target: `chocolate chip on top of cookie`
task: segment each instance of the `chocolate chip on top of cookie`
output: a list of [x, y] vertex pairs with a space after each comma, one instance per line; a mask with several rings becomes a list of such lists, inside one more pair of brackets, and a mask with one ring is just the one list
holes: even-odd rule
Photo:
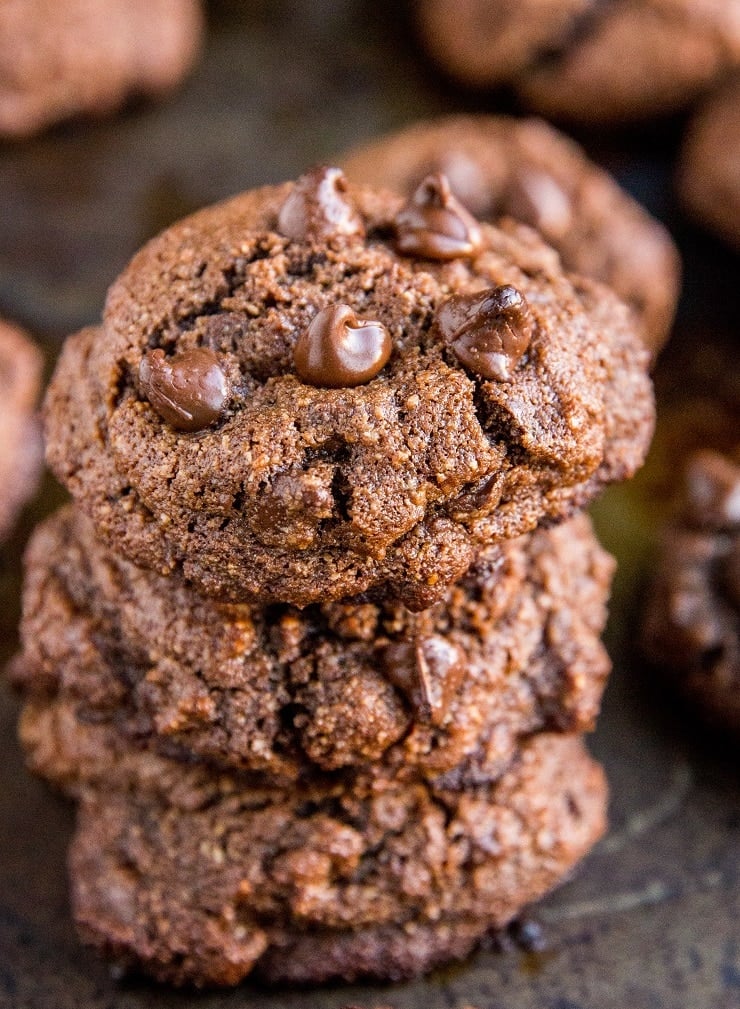
[[146, 245], [110, 289], [101, 330], [87, 330], [67, 342], [47, 396], [48, 461], [107, 542], [137, 563], [165, 572], [179, 570], [205, 593], [234, 601], [275, 599], [299, 604], [386, 589], [417, 608], [431, 604], [464, 572], [482, 547], [567, 516], [640, 465], [652, 431], [653, 405], [645, 352], [627, 309], [606, 289], [566, 274], [557, 255], [527, 227], [478, 223], [451, 194], [446, 179], [436, 174], [409, 201], [387, 192], [354, 186], [335, 169], [321, 167], [292, 183], [249, 192], [187, 218]]

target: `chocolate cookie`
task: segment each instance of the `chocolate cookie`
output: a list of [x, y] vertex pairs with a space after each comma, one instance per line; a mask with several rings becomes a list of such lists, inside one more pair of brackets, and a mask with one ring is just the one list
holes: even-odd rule
[[476, 217], [491, 221], [508, 216], [536, 228], [560, 255], [566, 269], [605, 282], [632, 308], [643, 327], [645, 341], [655, 354], [668, 336], [679, 292], [680, 264], [678, 253], [666, 229], [617, 185], [610, 175], [588, 160], [582, 148], [547, 124], [535, 119], [520, 120], [504, 116], [451, 116], [417, 123], [356, 149], [341, 160], [350, 179], [373, 186], [385, 186], [408, 195], [428, 173], [444, 171], [456, 196]]
[[420, 34], [431, 55], [451, 75], [468, 84], [479, 87], [510, 83], [528, 104], [549, 116], [591, 122], [628, 120], [681, 109], [740, 62], [740, 5], [737, 0], [548, 0], [523, 0], [514, 4], [507, 0], [462, 0], [454, 5], [442, 0], [417, 0], [415, 7]]
[[451, 194], [444, 176], [429, 176], [408, 202], [390, 193], [354, 187], [335, 169], [317, 169], [293, 184], [257, 190], [194, 215], [149, 243], [110, 289], [102, 328], [86, 330], [67, 342], [47, 397], [48, 459], [103, 538], [136, 563], [168, 574], [179, 570], [205, 593], [233, 601], [280, 600], [301, 606], [385, 588], [412, 608], [429, 606], [470, 566], [480, 548], [567, 516], [586, 505], [607, 483], [629, 477], [641, 463], [652, 431], [653, 411], [647, 356], [627, 310], [606, 289], [564, 276], [557, 255], [526, 226], [478, 224]]
[[388, 767], [417, 766], [423, 776], [468, 783], [495, 779], [510, 762], [521, 736], [544, 729], [574, 732], [592, 729], [610, 662], [600, 642], [613, 563], [596, 542], [586, 517], [486, 550], [465, 577], [435, 607], [413, 616], [399, 602], [346, 601], [297, 609], [276, 604], [266, 607], [219, 603], [200, 597], [182, 581], [139, 569], [104, 549], [95, 539], [89, 521], [66, 507], [37, 530], [28, 550], [22, 629], [24, 652], [15, 665], [13, 679], [32, 694], [61, 695], [75, 704], [81, 717], [91, 720], [109, 719], [133, 738], [159, 737], [220, 765], [267, 773], [273, 779], [299, 779], [326, 770], [383, 760]]
[[40, 427], [36, 412], [41, 380], [42, 358], [40, 353], [27, 335], [15, 326], [0, 320], [0, 479], [3, 489], [0, 499], [0, 539], [8, 534], [20, 508], [36, 489], [43, 461], [43, 452]]
[[116, 109], [131, 95], [159, 96], [177, 85], [192, 65], [199, 45], [202, 28], [199, 0], [2, 0], [0, 7], [0, 135], [19, 136], [32, 134], [55, 122], [81, 114], [100, 115]]
[[740, 735], [740, 445], [732, 458], [710, 451], [696, 452], [687, 466], [681, 518], [665, 532], [654, 585], [648, 599], [643, 636], [646, 653], [678, 684], [692, 704], [699, 707], [713, 722], [725, 725]]
[[740, 78], [736, 78], [708, 101], [690, 124], [682, 152], [678, 183], [681, 196], [686, 207], [696, 218], [717, 231], [727, 240], [740, 247], [740, 129]]
[[58, 702], [30, 704], [23, 715], [24, 740], [37, 771], [64, 785], [80, 800], [78, 824], [69, 859], [74, 915], [82, 936], [123, 966], [140, 966], [159, 980], [200, 985], [233, 985], [252, 971], [271, 982], [300, 983], [371, 976], [395, 980], [417, 974], [447, 960], [464, 957], [489, 930], [503, 926], [526, 905], [561, 881], [605, 830], [605, 781], [576, 737], [540, 735], [525, 744], [515, 762], [498, 783], [462, 791], [440, 788], [416, 780], [409, 769], [391, 773], [380, 769], [315, 782], [296, 791], [254, 787], [237, 775], [217, 774], [202, 765], [180, 763], [133, 749], [111, 727], [78, 721], [71, 707]]

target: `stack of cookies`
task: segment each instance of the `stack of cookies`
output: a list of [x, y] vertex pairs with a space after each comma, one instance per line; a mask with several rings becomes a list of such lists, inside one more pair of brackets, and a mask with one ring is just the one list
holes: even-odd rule
[[605, 782], [579, 738], [594, 722], [609, 664], [600, 641], [612, 568], [581, 511], [608, 483], [629, 477], [643, 460], [654, 421], [647, 355], [631, 311], [600, 283], [565, 274], [558, 255], [526, 226], [481, 224], [455, 199], [443, 174], [426, 177], [410, 199], [349, 184], [337, 169], [320, 168], [289, 184], [249, 192], [179, 223], [142, 249], [110, 290], [102, 324], [68, 340], [45, 403], [49, 461], [75, 500], [38, 529], [27, 556], [22, 652], [13, 671], [26, 696], [20, 729], [31, 766], [79, 802], [70, 860], [74, 914], [82, 935], [117, 961], [175, 983], [234, 984], [252, 971], [270, 981], [405, 977], [465, 953], [564, 878], [605, 828]]

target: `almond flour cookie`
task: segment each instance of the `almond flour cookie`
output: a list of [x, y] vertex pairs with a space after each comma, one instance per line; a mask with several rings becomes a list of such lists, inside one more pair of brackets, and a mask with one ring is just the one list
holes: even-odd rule
[[387, 766], [417, 767], [423, 776], [468, 784], [497, 778], [510, 762], [522, 736], [545, 729], [580, 733], [593, 727], [610, 662], [600, 641], [613, 562], [597, 544], [586, 517], [486, 550], [465, 577], [435, 607], [415, 616], [396, 602], [345, 601], [299, 610], [283, 605], [264, 607], [219, 603], [199, 596], [178, 578], [164, 578], [123, 561], [96, 542], [89, 522], [67, 507], [38, 528], [27, 552], [22, 629], [23, 653], [14, 666], [14, 681], [32, 695], [66, 697], [87, 720], [109, 719], [133, 739], [157, 737], [222, 766], [262, 772], [279, 781], [315, 776], [321, 771], [383, 760]]
[[4, 489], [0, 499], [0, 539], [7, 536], [21, 507], [36, 489], [43, 461], [41, 435], [36, 409], [41, 383], [42, 356], [28, 336], [15, 326], [0, 320], [0, 480]]
[[377, 768], [312, 783], [297, 791], [258, 787], [239, 775], [220, 773], [196, 763], [185, 764], [133, 747], [111, 727], [78, 720], [72, 707], [59, 702], [28, 704], [22, 722], [23, 738], [34, 768], [79, 800], [78, 824], [69, 859], [74, 916], [82, 937], [124, 967], [140, 967], [160, 980], [177, 984], [234, 985], [251, 972], [270, 982], [311, 983], [368, 976], [396, 980], [426, 971], [439, 963], [464, 957], [489, 930], [499, 928], [562, 880], [604, 831], [606, 789], [603, 775], [576, 737], [541, 734], [524, 744], [515, 762], [497, 783], [460, 791], [419, 782], [408, 769], [392, 773]]
[[678, 253], [666, 229], [617, 185], [610, 175], [589, 161], [579, 146], [541, 120], [497, 116], [451, 116], [417, 123], [360, 147], [341, 160], [348, 177], [357, 182], [410, 194], [430, 171], [444, 171], [457, 198], [479, 219], [493, 221], [507, 215], [533, 227], [558, 251], [566, 269], [605, 282], [631, 307], [644, 329], [645, 342], [655, 354], [667, 338], [679, 295], [680, 264]]
[[740, 248], [740, 78], [736, 78], [708, 101], [690, 124], [682, 153], [678, 182], [680, 194], [687, 209], [700, 221]]
[[654, 584], [648, 598], [643, 637], [646, 652], [680, 688], [692, 705], [703, 711], [710, 721], [728, 727], [734, 734], [740, 734], [740, 446], [731, 457], [711, 451], [696, 452], [687, 465], [681, 518], [665, 532]]
[[103, 539], [136, 563], [168, 574], [180, 572], [206, 594], [231, 601], [276, 600], [300, 605], [385, 590], [416, 610], [431, 604], [469, 567], [480, 548], [571, 515], [611, 482], [629, 477], [642, 461], [654, 425], [648, 359], [627, 308], [601, 286], [563, 275], [558, 256], [525, 226], [479, 224], [454, 197], [444, 176], [429, 175], [410, 200], [348, 184], [337, 169], [323, 168], [287, 185], [254, 191], [190, 217], [145, 246], [110, 290], [102, 325], [68, 340], [46, 399], [48, 459]]
[[462, 0], [454, 5], [442, 0], [417, 0], [415, 7], [420, 34], [431, 55], [450, 75], [479, 88], [509, 82], [529, 105], [549, 116], [591, 122], [629, 120], [681, 109], [740, 62], [740, 0], [522, 0], [516, 4], [505, 0]]
[[2, 0], [0, 7], [0, 136], [22, 136], [32, 134], [55, 122], [81, 114], [102, 115], [119, 107], [130, 95], [159, 96], [174, 88], [189, 70], [197, 54], [202, 30], [199, 0]]

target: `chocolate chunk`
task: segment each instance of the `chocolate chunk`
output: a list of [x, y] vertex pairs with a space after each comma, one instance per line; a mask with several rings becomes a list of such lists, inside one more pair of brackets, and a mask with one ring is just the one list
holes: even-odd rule
[[481, 231], [477, 222], [453, 194], [447, 177], [440, 173], [433, 173], [426, 177], [418, 187], [407, 204], [395, 216], [396, 246], [401, 254], [440, 260], [447, 260], [472, 256], [477, 252], [481, 242]]
[[685, 472], [685, 497], [689, 520], [700, 527], [720, 529], [740, 529], [740, 466], [728, 458], [714, 451], [706, 450], [697, 452], [690, 459]]
[[366, 383], [377, 375], [389, 359], [392, 349], [392, 342], [387, 329], [380, 322], [359, 320], [350, 306], [339, 304], [326, 307], [318, 313], [296, 343], [294, 354], [296, 371], [303, 381], [311, 385], [333, 387], [352, 387]]
[[280, 233], [295, 241], [324, 240], [339, 236], [364, 236], [365, 230], [361, 217], [346, 197], [347, 187], [346, 179], [339, 168], [321, 166], [311, 170], [298, 179], [280, 211], [277, 226]]
[[161, 349], [148, 352], [142, 360], [139, 369], [140, 390], [161, 417], [174, 428], [185, 431], [196, 431], [207, 427], [219, 419], [230, 394], [229, 383], [219, 364], [217, 356], [214, 352], [205, 348], [194, 348], [167, 359]]
[[389, 681], [404, 695], [411, 706], [417, 720], [439, 725], [444, 721], [450, 703], [461, 682], [465, 669], [458, 647], [441, 636], [431, 635], [413, 640], [394, 643], [386, 647], [383, 654], [384, 671]]
[[423, 177], [433, 172], [442, 173], [447, 179], [454, 195], [476, 218], [485, 218], [490, 216], [492, 211], [492, 196], [491, 187], [479, 162], [461, 149], [451, 149], [441, 153], [434, 164], [429, 166]]
[[515, 175], [508, 185], [503, 205], [503, 212], [533, 227], [550, 239], [561, 239], [573, 225], [573, 210], [570, 198], [554, 178], [549, 173], [533, 170], [528, 170]]
[[440, 333], [463, 365], [482, 377], [490, 380], [509, 381], [513, 367], [518, 363], [530, 345], [535, 325], [533, 317], [525, 299], [516, 288], [506, 285], [467, 295], [453, 295], [440, 306], [435, 321]]

